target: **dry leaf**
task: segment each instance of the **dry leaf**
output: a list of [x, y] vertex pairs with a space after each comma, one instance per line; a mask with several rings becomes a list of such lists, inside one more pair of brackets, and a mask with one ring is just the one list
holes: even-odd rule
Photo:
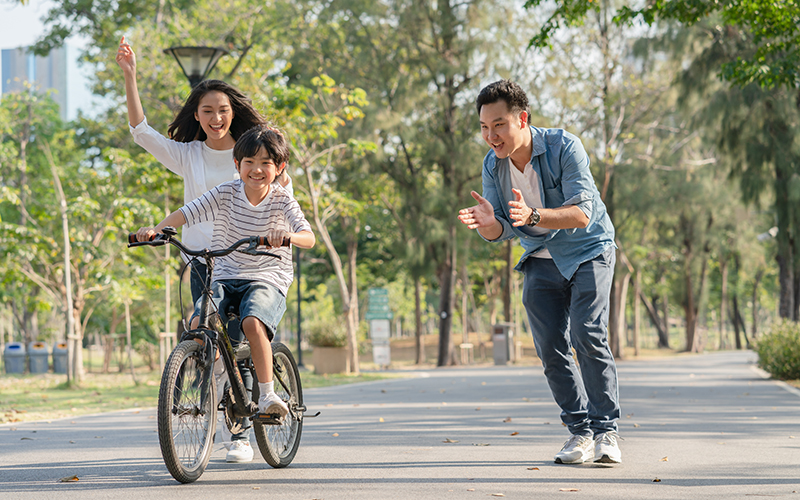
[[662, 479], [656, 478], [651, 482], [661, 482], [661, 480]]
[[482, 382], [481, 383], [482, 386], [484, 386], [488, 384], [484, 381]]
[[441, 393], [446, 393], [446, 390], [445, 389], [441, 389], [440, 392]]
[[386, 391], [387, 390], [383, 389], [382, 388], [381, 393], [386, 393]]
[[795, 436], [789, 436], [790, 439], [795, 439]]
[[331, 403], [324, 405], [327, 407], [331, 407], [335, 406]]
[[473, 446], [490, 446], [490, 444], [488, 443], [473, 443]]
[[456, 440], [452, 440], [448, 438], [447, 438], [442, 442], [445, 443], [457, 443], [460, 441]]
[[519, 432], [515, 432], [517, 431], [513, 432], [509, 435], [514, 436], [515, 436], [519, 434]]
[[75, 475], [71, 476], [69, 476], [60, 478], [58, 481], [59, 482], [75, 482], [79, 481], [79, 478]]
[[660, 461], [665, 462], [667, 462], [668, 461], [668, 457], [666, 456], [662, 458], [661, 457]]
[[559, 491], [564, 492], [576, 492], [580, 491], [579, 489], [575, 488], [560, 488]]
[[512, 418], [510, 417], [508, 417], [502, 421], [505, 423], [508, 423], [512, 421]]
[[384, 418], [380, 417], [382, 418], [379, 418], [379, 422], [382, 422], [380, 423], [384, 422]]
[[340, 435], [337, 433], [333, 433], [332, 435], [333, 437], [337, 437]]
[[537, 467], [528, 467], [527, 470], [541, 470]]
[[21, 440], [33, 440], [33, 438], [27, 437], [22, 437]]
[[76, 442], [74, 441], [69, 441], [70, 444], [74, 444]]
[[561, 425], [565, 427], [567, 427], [567, 424], [566, 424], [562, 422]]
[[491, 496], [498, 497], [504, 497], [505, 495], [501, 493], [494, 493], [492, 494], [491, 495]]
[[258, 487], [252, 487], [253, 490], [259, 490], [262, 488]]
[[467, 491], [475, 491], [475, 489], [474, 488], [471, 488], [467, 489]]
[[638, 423], [634, 423], [633, 426], [635, 428], [639, 428], [640, 426]]
[[479, 411], [482, 409], [480, 407], [475, 407], [477, 408], [474, 410]]

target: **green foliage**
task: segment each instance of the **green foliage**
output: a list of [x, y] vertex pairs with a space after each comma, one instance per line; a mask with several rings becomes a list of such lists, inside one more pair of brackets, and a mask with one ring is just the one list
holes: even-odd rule
[[[739, 58], [725, 62], [721, 66], [721, 76], [739, 86], [754, 82], [768, 88], [783, 86], [795, 88], [800, 86], [800, 3], [795, 0], [722, 0], [718, 1], [696, 0], [666, 0], [651, 2], [622, 2], [613, 22], [626, 25], [640, 18], [647, 24], [652, 25], [660, 21], [676, 21], [690, 26], [717, 15], [723, 20], [726, 29], [731, 28], [740, 31], [739, 36], [752, 42], [752, 49]], [[531, 45], [539, 47], [547, 46], [556, 30], [563, 26], [574, 26], [582, 24], [590, 11], [597, 12], [601, 10], [601, 2], [594, 0], [558, 0], [554, 11], [543, 25], [539, 33], [531, 39]], [[527, 0], [525, 5], [528, 9], [544, 5], [543, 0]]]
[[800, 379], [800, 323], [782, 320], [773, 325], [772, 330], [755, 341], [755, 350], [758, 354], [759, 366], [776, 378], [793, 380]]
[[333, 318], [319, 318], [309, 322], [306, 327], [307, 333], [307, 338], [310, 345], [321, 347], [343, 347], [347, 346], [347, 333], [345, 324]]

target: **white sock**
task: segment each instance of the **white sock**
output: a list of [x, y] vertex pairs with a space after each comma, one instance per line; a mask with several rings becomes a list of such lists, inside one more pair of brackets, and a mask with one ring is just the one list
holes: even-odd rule
[[261, 397], [265, 396], [270, 393], [275, 391], [274, 390], [274, 381], [269, 381], [271, 382], [263, 383], [258, 382], [259, 390]]

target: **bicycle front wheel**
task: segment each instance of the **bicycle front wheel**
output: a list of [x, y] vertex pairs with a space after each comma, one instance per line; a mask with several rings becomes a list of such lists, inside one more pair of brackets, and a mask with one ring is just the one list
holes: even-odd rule
[[215, 386], [213, 382], [212, 366], [203, 367], [201, 361], [202, 346], [192, 339], [180, 343], [171, 354], [165, 367], [161, 383], [158, 402], [158, 428], [159, 440], [163, 458], [170, 474], [181, 483], [195, 482], [203, 473], [211, 454], [216, 423]]
[[[289, 414], [285, 417], [280, 425], [273, 425], [263, 424], [254, 419], [254, 431], [260, 452], [268, 464], [275, 468], [280, 468], [288, 466], [294, 458], [299, 447], [304, 409], [301, 383], [298, 369], [290, 350], [284, 344], [275, 342], [271, 344], [273, 353], [273, 371], [274, 389], [278, 396], [282, 398], [289, 408]], [[258, 383], [253, 383], [253, 400], [257, 402], [259, 397]]]

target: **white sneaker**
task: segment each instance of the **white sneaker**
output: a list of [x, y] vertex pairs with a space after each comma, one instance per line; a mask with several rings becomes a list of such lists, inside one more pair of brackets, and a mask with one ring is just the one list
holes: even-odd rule
[[600, 463], [621, 463], [621, 452], [617, 443], [618, 435], [616, 431], [609, 431], [596, 436], [594, 440], [594, 461]]
[[238, 463], [249, 462], [253, 460], [254, 454], [253, 448], [247, 440], [237, 440], [232, 442], [229, 450], [226, 456], [226, 462], [231, 463]]
[[267, 394], [261, 395], [258, 402], [259, 412], [267, 414], [277, 414], [281, 420], [288, 414], [289, 410], [285, 402], [273, 391]]
[[565, 443], [560, 452], [555, 455], [555, 463], [564, 464], [580, 464], [592, 458], [594, 451], [594, 441], [590, 437], [579, 435], [572, 435], [569, 440]]

